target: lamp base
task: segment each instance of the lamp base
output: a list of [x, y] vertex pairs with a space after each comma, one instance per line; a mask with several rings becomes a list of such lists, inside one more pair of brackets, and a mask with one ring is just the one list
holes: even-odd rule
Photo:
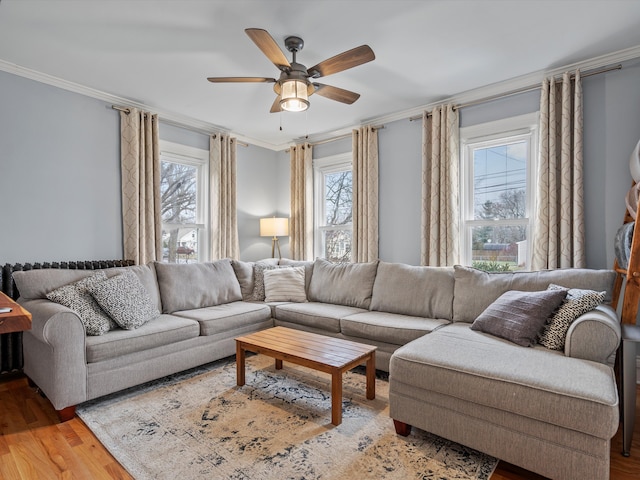
[[278, 238], [274, 236], [272, 240], [272, 249], [271, 258], [275, 258], [275, 249], [277, 245], [278, 254], [278, 258], [281, 259], [281, 252]]

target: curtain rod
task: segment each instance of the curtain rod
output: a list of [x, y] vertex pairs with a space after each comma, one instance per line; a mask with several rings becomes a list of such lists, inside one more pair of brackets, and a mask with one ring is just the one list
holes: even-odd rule
[[[320, 145], [347, 138], [352, 137], [352, 133], [347, 133], [338, 136], [322, 140], [315, 142], [309, 143], [309, 145], [314, 146]], [[375, 130], [385, 129], [385, 125], [380, 125], [376, 126], [370, 127]], [[290, 148], [285, 149], [285, 153], [290, 153]]]
[[[177, 122], [164, 119], [161, 120], [164, 122], [176, 126], [207, 135], [214, 135], [218, 133], [218, 132], [213, 133], [205, 130], [191, 128]], [[111, 105], [112, 109], [126, 113], [127, 115], [131, 112], [130, 108], [115, 105]], [[235, 138], [236, 144], [245, 147], [249, 147], [249, 144], [240, 141]]]
[[[536, 90], [541, 88], [541, 85], [532, 85], [513, 90], [507, 92], [486, 97], [476, 100], [453, 106], [454, 109], [459, 109], [484, 103], [494, 100], [504, 98], [518, 94]], [[581, 73], [581, 78], [585, 78], [591, 76], [615, 70], [619, 70], [623, 68], [621, 64], [613, 66], [605, 67], [595, 70], [583, 73]], [[423, 118], [423, 114], [418, 116], [409, 117], [409, 121], [415, 121]], [[575, 74], [571, 74], [571, 78], [575, 78]], [[427, 112], [427, 116], [431, 116], [431, 112]]]

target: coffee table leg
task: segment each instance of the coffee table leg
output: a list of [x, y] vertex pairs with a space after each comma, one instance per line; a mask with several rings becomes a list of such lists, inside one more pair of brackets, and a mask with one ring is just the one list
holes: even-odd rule
[[245, 352], [240, 343], [236, 341], [236, 356], [237, 378], [237, 385], [242, 387], [245, 383]]
[[341, 424], [342, 420], [342, 374], [339, 370], [332, 373], [332, 385], [331, 389], [332, 409], [332, 424], [337, 426]]
[[276, 359], [275, 362], [275, 368], [278, 370], [283, 368], [283, 361], [280, 359]]
[[375, 351], [373, 351], [367, 361], [366, 366], [366, 399], [375, 399]]

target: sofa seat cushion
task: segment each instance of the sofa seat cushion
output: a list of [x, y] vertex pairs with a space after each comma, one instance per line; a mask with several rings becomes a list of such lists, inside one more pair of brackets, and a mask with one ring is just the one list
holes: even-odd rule
[[115, 329], [100, 336], [86, 337], [86, 344], [87, 363], [92, 363], [107, 360], [131, 353], [163, 346], [199, 336], [200, 328], [196, 321], [171, 315], [163, 314], [134, 330]]
[[197, 321], [200, 326], [200, 335], [213, 335], [243, 327], [261, 323], [271, 318], [271, 308], [265, 304], [240, 301], [211, 307], [175, 312], [174, 315]]
[[346, 336], [355, 337], [397, 345], [403, 345], [433, 331], [437, 327], [451, 323], [447, 320], [418, 317], [373, 311], [351, 315], [340, 320], [341, 332]]
[[334, 333], [340, 333], [340, 320], [345, 317], [358, 313], [366, 312], [366, 310], [360, 308], [324, 303], [311, 302], [307, 303], [294, 303], [277, 305], [275, 309], [277, 319], [291, 323], [299, 324]]
[[567, 357], [560, 353], [543, 348], [525, 348], [492, 336], [471, 330], [467, 324], [451, 324], [399, 348], [391, 358], [390, 377], [394, 383], [409, 385], [469, 402], [567, 428], [605, 439], [611, 439], [618, 427], [618, 398], [613, 369], [603, 364]]

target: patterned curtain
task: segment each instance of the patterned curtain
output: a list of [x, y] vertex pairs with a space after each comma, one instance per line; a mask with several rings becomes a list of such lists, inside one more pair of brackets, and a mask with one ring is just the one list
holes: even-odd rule
[[436, 107], [429, 115], [426, 111], [423, 115], [423, 138], [422, 227], [421, 260], [422, 265], [441, 266], [451, 266], [459, 262], [459, 120], [457, 111], [450, 105]]
[[353, 169], [353, 244], [352, 257], [355, 262], [370, 262], [378, 259], [378, 134], [376, 129], [371, 126], [365, 126], [353, 131], [352, 135]]
[[239, 247], [237, 221], [236, 192], [236, 143], [235, 139], [223, 134], [215, 134], [210, 137], [210, 184], [211, 212], [211, 260], [224, 258], [239, 259]]
[[143, 264], [160, 258], [162, 249], [161, 233], [160, 165], [159, 150], [158, 117], [131, 107], [128, 112], [120, 111], [121, 127], [121, 157], [123, 248], [124, 259], [132, 260], [137, 264]]
[[583, 123], [581, 78], [578, 70], [573, 81], [569, 73], [564, 74], [561, 82], [557, 82], [552, 78], [543, 80], [542, 87], [540, 117], [540, 159], [537, 182], [537, 198], [534, 235], [532, 242], [533, 250], [532, 269], [536, 270], [585, 266], [583, 194], [583, 158], [582, 137]]
[[291, 208], [290, 231], [290, 254], [292, 259], [301, 260], [313, 260], [313, 181], [312, 158], [312, 145], [305, 143], [290, 148], [291, 178]]

